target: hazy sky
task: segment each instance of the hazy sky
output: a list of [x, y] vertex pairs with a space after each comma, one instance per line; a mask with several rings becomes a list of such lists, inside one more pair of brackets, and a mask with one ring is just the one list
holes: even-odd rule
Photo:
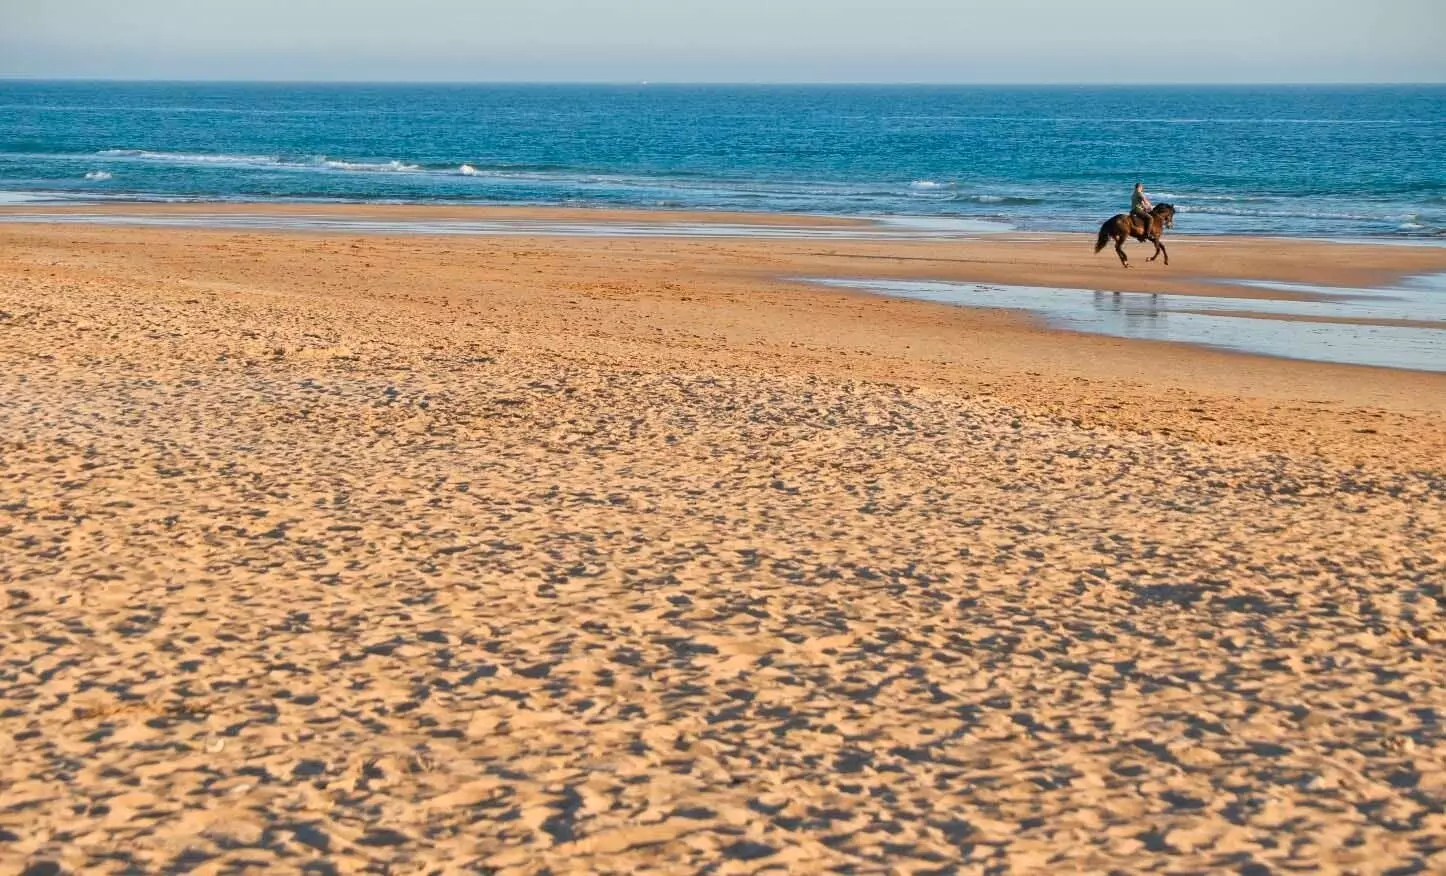
[[1446, 82], [1446, 0], [964, 0], [347, 0], [0, 0], [0, 77], [485, 81], [968, 82]]

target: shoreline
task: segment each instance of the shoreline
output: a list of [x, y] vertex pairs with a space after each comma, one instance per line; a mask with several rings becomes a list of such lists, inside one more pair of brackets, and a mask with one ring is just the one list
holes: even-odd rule
[[[907, 214], [848, 215], [801, 212], [750, 211], [511, 204], [340, 201], [130, 200], [78, 198], [50, 201], [0, 203], [0, 221], [25, 222], [27, 216], [62, 216], [137, 217], [196, 216], [195, 228], [219, 227], [205, 223], [208, 217], [259, 217], [333, 218], [363, 222], [426, 220], [517, 222], [579, 222], [600, 227], [630, 223], [657, 226], [685, 224], [768, 228], [884, 230], [888, 228], [950, 231], [966, 234], [1053, 238], [1094, 233], [1077, 230], [1017, 228], [1004, 218]], [[1346, 246], [1386, 246], [1410, 248], [1446, 248], [1446, 236], [1420, 237], [1398, 234], [1323, 236], [1316, 234], [1280, 235], [1253, 233], [1233, 236], [1174, 228], [1166, 239], [1231, 242], [1241, 240], [1321, 243]], [[287, 225], [255, 226], [272, 230], [291, 230]]]
[[[513, 236], [574, 237], [576, 233], [546, 229], [562, 227], [658, 226], [687, 225], [736, 227], [745, 238], [748, 227], [811, 230], [866, 233], [892, 227], [905, 231], [916, 225], [927, 232], [938, 221], [946, 231], [952, 222], [981, 226], [937, 239], [962, 241], [982, 238], [1003, 244], [1088, 240], [1092, 247], [1095, 231], [1023, 230], [977, 218], [918, 215], [842, 216], [833, 214], [616, 208], [604, 206], [457, 205], [410, 203], [220, 201], [174, 203], [95, 201], [63, 204], [0, 204], [0, 222], [21, 225], [45, 225], [47, 216], [115, 217], [120, 228], [127, 215], [197, 217], [196, 223], [176, 227], [218, 231], [238, 230], [230, 226], [205, 224], [208, 216], [286, 219], [292, 217], [386, 222], [414, 220], [475, 221], [503, 223], [539, 223], [542, 230], [528, 236], [526, 224]], [[1287, 236], [1253, 234], [1234, 236], [1173, 230], [1163, 239], [1207, 247], [1258, 247], [1266, 245], [1344, 247], [1398, 246], [1409, 249], [1446, 249], [1446, 242], [1411, 238]], [[428, 233], [394, 229], [369, 232], [365, 226], [336, 228], [259, 224], [255, 230], [299, 234], [347, 234], [355, 231], [383, 237]], [[1443, 262], [1429, 255], [1405, 257], [1407, 265], [1395, 274], [1376, 271], [1367, 276], [1396, 280], [1420, 272], [1415, 266], [1435, 267]], [[456, 236], [495, 237], [490, 231], [463, 232]], [[1139, 244], [1130, 240], [1125, 248], [1132, 253]], [[921, 234], [919, 243], [935, 239]], [[1108, 245], [1099, 255], [1113, 254]], [[1227, 275], [1213, 272], [1212, 277], [1224, 279]], [[1276, 279], [1250, 276], [1236, 279]], [[1144, 258], [1131, 256], [1137, 266]], [[82, 221], [76, 224], [112, 225]]]
[[616, 222], [647, 222], [712, 221], [722, 224], [749, 225], [799, 225], [805, 227], [858, 227], [868, 225], [867, 220], [813, 214], [789, 213], [631, 209], [583, 206], [577, 207], [400, 203], [269, 201], [206, 201], [171, 203], [148, 201], [122, 202], [98, 200], [81, 203], [58, 203], [15, 205], [0, 205], [0, 215], [101, 213], [179, 214], [329, 215], [363, 218], [524, 219], [599, 219]]

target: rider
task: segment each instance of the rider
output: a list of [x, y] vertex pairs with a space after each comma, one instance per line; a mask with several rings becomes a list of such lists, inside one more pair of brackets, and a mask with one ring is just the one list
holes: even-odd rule
[[1143, 183], [1137, 182], [1134, 187], [1131, 203], [1131, 214], [1140, 218], [1144, 223], [1146, 228], [1150, 227], [1153, 205], [1144, 191]]

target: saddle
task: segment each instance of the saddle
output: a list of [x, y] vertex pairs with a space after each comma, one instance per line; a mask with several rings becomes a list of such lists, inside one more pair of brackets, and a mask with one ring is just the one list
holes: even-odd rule
[[1131, 222], [1131, 235], [1142, 240], [1147, 239], [1154, 229], [1155, 216], [1149, 212], [1133, 211], [1129, 214]]

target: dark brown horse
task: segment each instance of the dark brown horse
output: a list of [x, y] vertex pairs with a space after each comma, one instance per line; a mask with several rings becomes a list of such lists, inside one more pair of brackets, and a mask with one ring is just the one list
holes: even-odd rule
[[1130, 266], [1122, 245], [1129, 236], [1143, 242], [1152, 242], [1155, 246], [1155, 253], [1147, 261], [1153, 261], [1163, 254], [1165, 265], [1169, 264], [1168, 254], [1160, 239], [1165, 229], [1174, 227], [1175, 206], [1161, 202], [1152, 209], [1148, 223], [1141, 215], [1133, 213], [1119, 213], [1103, 223], [1099, 232], [1095, 252], [1100, 252], [1112, 239], [1122, 264], [1127, 268]]

